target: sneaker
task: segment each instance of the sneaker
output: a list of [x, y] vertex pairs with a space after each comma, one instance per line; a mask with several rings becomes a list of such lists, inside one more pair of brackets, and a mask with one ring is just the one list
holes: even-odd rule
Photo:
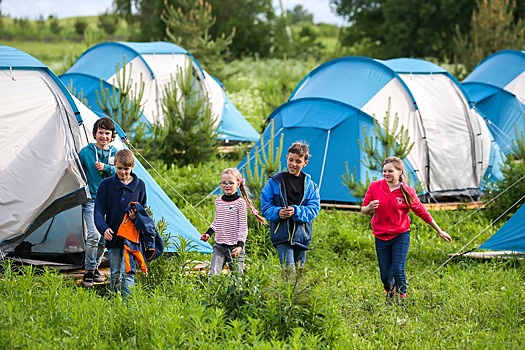
[[399, 296], [401, 299], [406, 299], [407, 298], [407, 294], [405, 293], [400, 293]]
[[89, 288], [93, 286], [94, 282], [94, 276], [95, 278], [93, 271], [88, 271], [90, 270], [86, 271], [83, 277], [82, 283], [84, 287]]
[[94, 275], [93, 280], [96, 283], [100, 283], [104, 282], [104, 280], [100, 273], [98, 269], [96, 269], [93, 274]]

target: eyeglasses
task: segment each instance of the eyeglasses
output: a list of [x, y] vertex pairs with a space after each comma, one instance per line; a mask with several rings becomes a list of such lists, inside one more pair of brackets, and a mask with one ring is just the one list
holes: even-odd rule
[[235, 182], [231, 181], [224, 181], [220, 182], [220, 185], [223, 186], [231, 186], [235, 184]]

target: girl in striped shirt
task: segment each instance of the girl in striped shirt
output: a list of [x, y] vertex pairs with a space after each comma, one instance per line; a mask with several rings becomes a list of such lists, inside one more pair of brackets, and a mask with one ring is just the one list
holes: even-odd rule
[[[215, 233], [215, 245], [214, 243], [210, 269], [210, 275], [219, 275], [225, 264], [233, 262], [232, 258], [236, 258], [236, 268], [239, 273], [243, 275], [244, 265], [245, 249], [244, 249], [248, 231], [247, 220], [247, 215], [248, 207], [259, 222], [266, 224], [266, 220], [260, 216], [250, 200], [248, 190], [240, 172], [235, 168], [227, 168], [221, 172], [221, 180], [220, 184], [224, 194], [216, 198], [215, 203], [216, 215], [214, 221], [206, 232], [201, 235], [201, 240], [206, 241]], [[240, 189], [241, 196], [237, 193]]]

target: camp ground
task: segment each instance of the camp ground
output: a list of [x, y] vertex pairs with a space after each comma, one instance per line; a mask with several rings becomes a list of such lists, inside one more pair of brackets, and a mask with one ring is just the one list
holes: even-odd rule
[[[83, 260], [84, 243], [81, 204], [89, 199], [86, 180], [77, 155], [79, 150], [90, 141], [92, 126], [97, 116], [75, 99], [52, 71], [38, 60], [20, 50], [0, 45], [0, 67], [2, 74], [0, 79], [3, 107], [0, 113], [0, 140], [2, 152], [0, 159], [0, 252], [2, 257], [8, 254], [22, 256], [27, 258], [52, 259], [76, 263]], [[148, 203], [152, 208], [155, 219], [166, 218], [173, 240], [167, 249], [175, 249], [176, 237], [180, 236], [195, 242], [191, 249], [206, 253], [212, 252], [209, 244], [199, 241], [199, 234], [137, 161], [136, 172], [146, 183], [148, 194]], [[124, 147], [120, 139], [114, 143], [117, 148]]]
[[175, 79], [179, 69], [189, 72], [195, 76], [203, 93], [208, 97], [213, 115], [218, 139], [226, 143], [250, 142], [259, 140], [259, 134], [247, 121], [229, 99], [220, 82], [203, 70], [198, 61], [189, 52], [177, 45], [166, 42], [106, 42], [94, 46], [84, 52], [68, 71], [60, 76], [65, 85], [80, 94], [87, 100], [87, 105], [98, 114], [102, 114], [97, 97], [100, 93], [101, 85], [112, 93], [112, 88], [117, 86], [117, 76], [123, 68], [131, 75], [132, 92], [141, 80], [144, 82], [144, 93], [141, 102], [143, 109], [143, 116], [142, 121], [150, 125], [157, 123], [163, 123], [164, 115], [162, 100], [164, 91], [172, 79]]
[[[365, 182], [367, 174], [370, 178], [379, 178], [382, 174], [371, 171], [361, 163], [365, 156], [357, 141], [364, 143], [366, 136], [373, 136], [374, 119], [382, 126], [386, 115], [390, 112], [390, 124], [398, 117], [399, 125], [407, 129], [414, 147], [405, 160], [406, 169], [423, 187], [423, 195], [430, 201], [457, 199], [476, 200], [480, 197], [484, 183], [499, 174], [499, 149], [483, 119], [469, 103], [468, 97], [460, 83], [445, 69], [424, 60], [403, 58], [385, 61], [362, 57], [344, 57], [329, 61], [310, 72], [298, 85], [287, 102], [276, 109], [268, 118], [271, 122], [260, 140], [238, 167], [254, 166], [256, 151], [267, 150], [271, 139], [275, 148], [282, 134], [284, 147], [297, 140], [309, 142], [312, 155], [306, 170], [320, 186], [321, 200], [325, 202], [344, 203], [359, 202], [342, 183], [342, 175], [346, 173], [345, 162], [351, 172], [356, 171], [358, 181]], [[286, 152], [282, 152], [281, 164], [285, 164]]]
[[506, 154], [510, 153], [517, 137], [525, 130], [524, 118], [525, 108], [525, 52], [517, 50], [501, 50], [487, 57], [478, 64], [472, 72], [462, 83], [474, 102], [477, 110], [481, 111], [487, 119], [487, 124], [502, 151]]

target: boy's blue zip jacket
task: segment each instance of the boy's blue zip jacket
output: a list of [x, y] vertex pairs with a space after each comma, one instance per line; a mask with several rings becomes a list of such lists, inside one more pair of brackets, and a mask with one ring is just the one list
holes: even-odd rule
[[[96, 147], [94, 143], [90, 143], [79, 152], [79, 158], [83, 169], [88, 180], [88, 185], [91, 196], [94, 200], [96, 197], [97, 191], [100, 184], [103, 179], [113, 176], [116, 173], [115, 168], [113, 163], [115, 155], [118, 150], [113, 146], [109, 144], [109, 148], [104, 150]], [[95, 164], [97, 161], [104, 163], [104, 170], [100, 171], [96, 168]]]
[[[284, 179], [284, 174], [282, 172], [271, 177], [264, 187], [261, 193], [261, 211], [265, 218], [270, 221], [270, 232], [272, 243], [275, 246], [281, 243], [289, 242], [292, 245], [296, 245], [308, 249], [311, 240], [312, 230], [312, 221], [318, 214], [320, 210], [320, 197], [318, 185], [312, 180], [310, 174], [305, 174], [304, 194], [299, 205], [291, 205], [295, 211], [293, 217], [285, 220], [279, 219], [279, 210], [288, 205], [286, 195], [286, 191]], [[291, 220], [295, 221], [295, 230], [291, 233], [292, 229]]]

